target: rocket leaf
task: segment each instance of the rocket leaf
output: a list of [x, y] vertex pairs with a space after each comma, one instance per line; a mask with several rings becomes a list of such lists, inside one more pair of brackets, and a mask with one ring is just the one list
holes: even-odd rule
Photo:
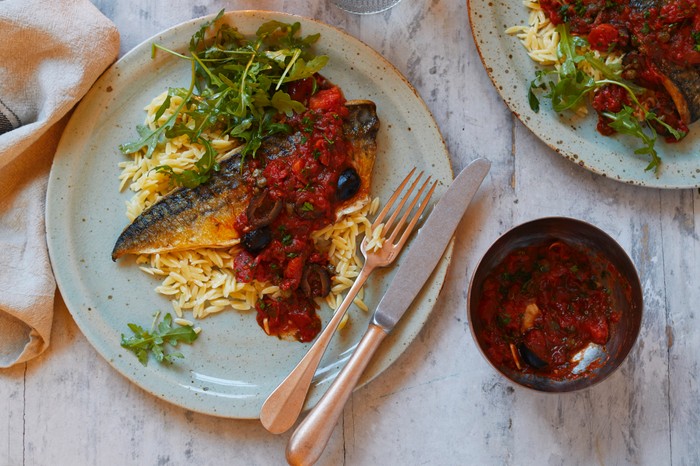
[[181, 358], [184, 356], [179, 352], [168, 352], [167, 346], [175, 347], [180, 343], [185, 343], [190, 344], [196, 340], [198, 335], [192, 326], [172, 326], [172, 318], [170, 314], [166, 314], [161, 322], [158, 322], [160, 312], [155, 314], [153, 323], [150, 330], [146, 330], [134, 323], [127, 323], [129, 329], [133, 332], [133, 336], [128, 337], [123, 334], [121, 336], [121, 346], [133, 352], [141, 363], [145, 366], [147, 365], [150, 353], [160, 363], [164, 362], [173, 363], [175, 358]]

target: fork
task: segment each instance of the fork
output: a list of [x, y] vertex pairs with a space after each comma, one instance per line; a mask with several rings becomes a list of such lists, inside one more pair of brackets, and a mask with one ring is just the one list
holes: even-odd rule
[[[304, 357], [292, 371], [271, 394], [263, 404], [260, 414], [260, 419], [264, 427], [269, 431], [276, 434], [283, 433], [293, 426], [301, 412], [315, 372], [326, 349], [344, 315], [358, 292], [374, 269], [387, 266], [394, 261], [402, 249], [434, 192], [437, 182], [434, 182], [409, 221], [409, 217], [429, 184], [431, 176], [426, 179], [412, 198], [402, 217], [396, 222], [397, 218], [422, 177], [423, 171], [418, 174], [386, 222], [382, 224], [416, 170], [414, 167], [401, 183], [373, 222], [370, 230], [362, 241], [360, 249], [365, 259], [364, 264], [348, 293], [325, 328]], [[369, 247], [370, 239], [374, 230], [382, 228], [380, 236], [386, 239], [378, 249]]]

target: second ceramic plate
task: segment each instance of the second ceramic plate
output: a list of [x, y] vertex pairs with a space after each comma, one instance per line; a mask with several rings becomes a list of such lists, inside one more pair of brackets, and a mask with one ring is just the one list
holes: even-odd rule
[[691, 124], [689, 135], [679, 143], [668, 144], [660, 140], [656, 143], [656, 148], [663, 161], [663, 166], [658, 175], [645, 169], [649, 161], [646, 156], [633, 154], [640, 145], [639, 141], [625, 136], [604, 137], [596, 129], [597, 118], [592, 110], [586, 119], [556, 114], [547, 102], [537, 114], [529, 108], [527, 93], [537, 67], [517, 38], [506, 35], [505, 30], [509, 27], [528, 23], [528, 11], [522, 3], [505, 0], [467, 0], [472, 31], [478, 51], [488, 74], [510, 110], [539, 138], [562, 156], [595, 173], [624, 182], [643, 186], [661, 188], [688, 188], [700, 186], [700, 123]]

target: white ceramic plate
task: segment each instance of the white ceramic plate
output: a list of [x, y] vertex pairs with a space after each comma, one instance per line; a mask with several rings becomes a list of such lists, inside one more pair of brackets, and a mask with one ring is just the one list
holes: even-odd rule
[[527, 24], [528, 13], [521, 1], [505, 0], [467, 0], [471, 27], [477, 48], [487, 72], [498, 91], [512, 112], [539, 138], [562, 156], [595, 173], [628, 183], [657, 188], [687, 188], [700, 186], [700, 123], [691, 124], [689, 135], [679, 143], [668, 144], [660, 139], [656, 144], [657, 151], [664, 162], [658, 177], [652, 171], [644, 172], [649, 160], [646, 156], [634, 154], [634, 150], [640, 146], [639, 141], [626, 136], [604, 137], [596, 131], [597, 117], [592, 109], [589, 116], [583, 119], [555, 113], [548, 101], [542, 100], [542, 107], [537, 114], [529, 108], [527, 94], [530, 83], [534, 77], [537, 66], [529, 57], [517, 38], [507, 35], [504, 31], [510, 26]]
[[[152, 394], [190, 410], [231, 418], [258, 418], [261, 403], [304, 355], [309, 345], [267, 337], [257, 324], [254, 312], [228, 311], [196, 322], [203, 330], [194, 345], [179, 345], [186, 358], [169, 367], [152, 361], [144, 368], [133, 354], [120, 347], [120, 333], [128, 333], [127, 322], [150, 326], [154, 311], [172, 312], [168, 299], [153, 292], [159, 282], [139, 270], [132, 258], [113, 263], [110, 255], [114, 242], [127, 223], [124, 206], [131, 193], [118, 193], [118, 162], [124, 159], [117, 146], [134, 138], [136, 125], [144, 121], [144, 105], [168, 87], [186, 87], [189, 83], [189, 63], [162, 52], [151, 60], [151, 43], [156, 42], [185, 53], [190, 37], [208, 17], [178, 25], [146, 41], [122, 58], [103, 75], [77, 108], [62, 138], [50, 176], [47, 200], [47, 227], [49, 251], [60, 291], [78, 326], [100, 354], [122, 374]], [[348, 99], [370, 99], [376, 102], [381, 123], [378, 139], [379, 151], [374, 171], [372, 193], [384, 201], [414, 164], [440, 180], [437, 199], [453, 177], [446, 148], [434, 120], [415, 90], [388, 62], [364, 44], [342, 32], [312, 20], [273, 12], [230, 12], [225, 19], [246, 34], [253, 34], [259, 25], [268, 20], [302, 23], [302, 34], [322, 33], [317, 52], [331, 56], [324, 75], [342, 87]], [[444, 279], [451, 253], [450, 247], [436, 269], [431, 281], [380, 350], [363, 379], [363, 384], [377, 376], [401, 354], [428, 318]], [[353, 308], [351, 325], [335, 337], [323, 360], [306, 407], [315, 404], [357, 344], [367, 326], [370, 315]], [[376, 272], [366, 286], [366, 301], [371, 309], [379, 300], [393, 273], [391, 269]], [[331, 317], [329, 308], [320, 311], [324, 323]]]

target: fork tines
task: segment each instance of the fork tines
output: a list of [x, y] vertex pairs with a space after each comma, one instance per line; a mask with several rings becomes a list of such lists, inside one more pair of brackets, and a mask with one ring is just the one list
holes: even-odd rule
[[[416, 171], [415, 166], [402, 182], [388, 201], [375, 220], [372, 226], [374, 230], [381, 223], [392, 208], [397, 199], [402, 196], [398, 204], [389, 218], [384, 224], [381, 236], [384, 236], [388, 242], [393, 243], [398, 235], [403, 232], [397, 244], [398, 245], [403, 245], [407, 239], [421, 215], [427, 206], [437, 184], [437, 180], [433, 182], [420, 204], [416, 208], [416, 205], [431, 181], [431, 176], [427, 177], [420, 187], [417, 193], [413, 196], [409, 205], [404, 209], [405, 205], [418, 185], [424, 174], [424, 171], [419, 172], [405, 193], [403, 193], [405, 187], [409, 182]], [[394, 222], [398, 216], [403, 210], [403, 215], [394, 227]], [[405, 226], [406, 222], [412, 214], [410, 222]], [[391, 235], [387, 235], [391, 230]]]

